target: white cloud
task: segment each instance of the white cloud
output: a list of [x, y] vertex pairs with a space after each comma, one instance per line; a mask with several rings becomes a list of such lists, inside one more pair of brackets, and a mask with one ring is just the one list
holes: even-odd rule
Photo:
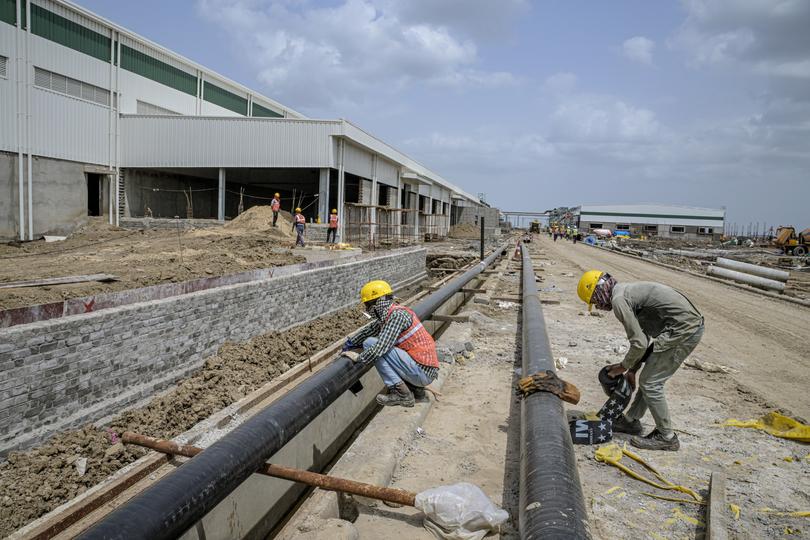
[[258, 76], [273, 97], [297, 107], [333, 108], [363, 101], [371, 96], [387, 95], [414, 84], [440, 85], [458, 87], [493, 87], [515, 84], [515, 78], [508, 72], [490, 72], [479, 69], [478, 46], [469, 36], [451, 26], [434, 22], [435, 17], [415, 17], [419, 13], [410, 8], [406, 19], [401, 15], [403, 4], [392, 0], [344, 0], [330, 7], [316, 7], [307, 2], [272, 0], [198, 0], [198, 9], [207, 18], [228, 23], [223, 25], [242, 51], [251, 51], [247, 57], [258, 71]]
[[653, 54], [655, 46], [655, 42], [648, 38], [641, 36], [637, 36], [625, 40], [622, 45], [622, 49], [624, 56], [633, 61], [648, 65], [653, 65]]

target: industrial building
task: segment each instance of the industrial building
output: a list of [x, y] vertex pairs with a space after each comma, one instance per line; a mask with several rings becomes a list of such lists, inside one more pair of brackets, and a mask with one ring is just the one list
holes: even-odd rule
[[613, 231], [626, 231], [632, 236], [661, 237], [688, 240], [718, 240], [723, 234], [725, 218], [725, 209], [715, 209], [683, 206], [652, 204], [620, 204], [618, 205], [582, 205], [578, 210], [579, 228], [585, 232], [595, 229], [609, 229]]
[[223, 221], [256, 204], [267, 204], [275, 191], [281, 193], [283, 210], [299, 203], [310, 222], [325, 218], [331, 208], [339, 209], [341, 239], [384, 237], [390, 242], [446, 235], [454, 217], [480, 205], [478, 199], [347, 120], [314, 120], [71, 3], [61, 0], [0, 0], [0, 152], [0, 240], [32, 240], [46, 234], [66, 234], [90, 216], [106, 216], [110, 224], [121, 224], [130, 218], [193, 218]]

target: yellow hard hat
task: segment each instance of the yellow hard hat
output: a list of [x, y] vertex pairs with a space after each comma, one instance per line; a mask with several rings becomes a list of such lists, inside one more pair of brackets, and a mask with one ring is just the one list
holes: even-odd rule
[[393, 293], [392, 289], [388, 282], [381, 280], [375, 280], [369, 282], [363, 286], [360, 292], [361, 302], [365, 303]]
[[295, 210], [296, 213], [300, 213], [301, 212], [301, 208], [298, 208], [298, 206]]
[[591, 270], [584, 273], [579, 282], [577, 288], [577, 293], [580, 299], [587, 304], [591, 304], [592, 296], [597, 285], [604, 272], [597, 270]]
[[333, 214], [337, 214], [337, 209], [332, 209], [331, 213]]
[[274, 195], [276, 198], [280, 197], [280, 194], [279, 193], [275, 193]]

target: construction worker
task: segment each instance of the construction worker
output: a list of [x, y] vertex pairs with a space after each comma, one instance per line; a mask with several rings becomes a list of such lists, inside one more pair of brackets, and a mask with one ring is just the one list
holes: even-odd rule
[[[642, 449], [677, 451], [681, 445], [673, 429], [664, 392], [664, 385], [699, 343], [704, 331], [704, 319], [696, 307], [681, 292], [662, 284], [650, 282], [619, 283], [607, 273], [597, 270], [584, 272], [577, 289], [578, 297], [591, 307], [606, 311], [612, 310], [625, 329], [630, 347], [622, 362], [609, 366], [608, 376], [617, 377], [623, 374], [635, 389], [636, 371], [641, 368], [640, 361], [651, 346], [649, 354], [638, 379], [638, 392], [628, 411], [613, 422], [613, 431], [632, 434], [631, 444]], [[641, 437], [643, 430], [640, 420], [649, 408], [657, 427], [645, 437]]]
[[[423, 401], [427, 399], [424, 388], [438, 377], [439, 363], [434, 340], [411, 309], [395, 303], [391, 286], [384, 280], [369, 281], [360, 291], [361, 300], [373, 322], [348, 340], [344, 347], [344, 354], [357, 362], [373, 362], [387, 389], [387, 393], [379, 394], [376, 399], [379, 405], [413, 407], [416, 400]], [[362, 344], [363, 352], [359, 354], [348, 350]]]
[[336, 234], [338, 226], [338, 220], [337, 209], [332, 209], [331, 213], [329, 217], [327, 232], [327, 243], [330, 243], [330, 236], [331, 234], [331, 243], [336, 243]]
[[276, 227], [278, 216], [280, 209], [280, 193], [275, 193], [273, 198], [271, 202], [271, 209], [273, 213], [273, 217], [272, 226]]
[[296, 208], [294, 217], [293, 222], [293, 230], [295, 230], [297, 234], [296, 242], [296, 246], [301, 245], [299, 246], [305, 247], [304, 238], [306, 219], [301, 212], [302, 212], [301, 208]]

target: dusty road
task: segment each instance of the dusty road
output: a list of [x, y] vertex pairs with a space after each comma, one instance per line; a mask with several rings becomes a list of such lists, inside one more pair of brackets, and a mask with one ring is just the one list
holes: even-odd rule
[[655, 281], [669, 285], [686, 294], [706, 318], [706, 332], [702, 341], [703, 359], [732, 367], [740, 372], [733, 375], [737, 381], [775, 405], [797, 416], [810, 420], [810, 393], [807, 386], [810, 378], [810, 309], [721, 284], [708, 280], [581, 244], [574, 245], [563, 240], [554, 242], [544, 236], [540, 241], [549, 258], [567, 262], [580, 270], [599, 269], [609, 272], [620, 281]]
[[[774, 437], [756, 430], [721, 426], [728, 418], [755, 419], [784, 403], [798, 408], [806, 397], [794, 392], [768, 392], [761, 385], [755, 393], [737, 381], [754, 378], [744, 370], [762, 360], [761, 350], [752, 346], [757, 337], [746, 336], [746, 329], [734, 329], [733, 313], [726, 316], [712, 303], [711, 288], [717, 288], [717, 296], [725, 292], [725, 286], [709, 282], [691, 283], [667, 281], [681, 278], [681, 272], [651, 273], [661, 268], [588, 247], [540, 239], [530, 246], [537, 273], [542, 279], [540, 296], [560, 303], [543, 307], [554, 359], [567, 361], [559, 376], [577, 385], [583, 395], [579, 405], [565, 405], [569, 417], [581, 417], [583, 413], [599, 409], [606, 399], [595, 376], [603, 365], [620, 361], [628, 347], [623, 327], [612, 314], [593, 312], [599, 316], [590, 316], [575, 292], [582, 268], [614, 262], [618, 279], [657, 279], [681, 287], [701, 308], [707, 319], [707, 334], [690, 358], [732, 365], [732, 360], [716, 353], [732, 344], [738, 355], [733, 361], [740, 374], [709, 373], [684, 365], [666, 384], [667, 400], [681, 444], [680, 452], [637, 451], [668, 480], [695, 490], [705, 499], [711, 473], [721, 470], [727, 477], [727, 502], [739, 508], [739, 518], [727, 513], [730, 540], [809, 537], [805, 518], [787, 515], [810, 505], [810, 457], [806, 444]], [[672, 539], [699, 539], [705, 536], [706, 508], [698, 504], [667, 501], [645, 495], [671, 496], [674, 492], [655, 489], [595, 460], [596, 446], [575, 445], [579, 473], [594, 539], [634, 538], [655, 540]], [[774, 372], [767, 380], [770, 389], [778, 386], [792, 376]], [[654, 427], [649, 413], [642, 420], [646, 433]], [[617, 434], [613, 443], [626, 444], [628, 436]], [[622, 462], [643, 474], [643, 470], [625, 457]], [[733, 340], [747, 338], [750, 351]], [[736, 305], [743, 301], [732, 298], [727, 301]], [[779, 311], [781, 304], [769, 308]], [[625, 271], [626, 261], [633, 265]], [[794, 374], [801, 370], [794, 365]]]

